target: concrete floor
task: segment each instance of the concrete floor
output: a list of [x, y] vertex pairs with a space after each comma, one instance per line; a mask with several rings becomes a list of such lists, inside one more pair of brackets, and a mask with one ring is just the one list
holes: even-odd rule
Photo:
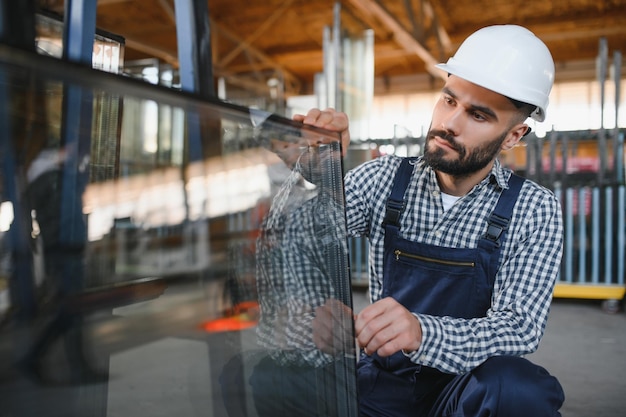
[[559, 379], [564, 389], [566, 398], [562, 411], [563, 417], [611, 417], [626, 416], [626, 315], [623, 311], [616, 314], [603, 313], [597, 302], [558, 299], [554, 301], [545, 335], [539, 350], [528, 358], [543, 366]]
[[[70, 386], [66, 385], [38, 386], [27, 381], [15, 372], [10, 363], [15, 351], [8, 342], [16, 336], [6, 329], [0, 335], [0, 357], [4, 358], [0, 366], [0, 417], [33, 416], [103, 416], [111, 417], [136, 416], [219, 417], [226, 416], [219, 390], [214, 385], [223, 365], [241, 346], [252, 345], [254, 332], [206, 335], [197, 331], [199, 320], [207, 316], [210, 293], [193, 285], [171, 289], [159, 299], [122, 308], [111, 316], [96, 317], [93, 322], [95, 331], [93, 340], [100, 343], [95, 350], [107, 350], [104, 364], [110, 376], [108, 382], [86, 386]], [[562, 411], [563, 417], [617, 417], [626, 415], [626, 313], [606, 314], [597, 301], [555, 299], [545, 336], [539, 350], [528, 358], [547, 369], [559, 379], [565, 390], [566, 398]], [[367, 304], [365, 290], [357, 289], [354, 293], [354, 307], [357, 312]]]

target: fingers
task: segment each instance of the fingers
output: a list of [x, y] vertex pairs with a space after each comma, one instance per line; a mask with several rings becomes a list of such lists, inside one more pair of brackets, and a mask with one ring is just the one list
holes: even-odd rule
[[323, 110], [314, 108], [308, 111], [306, 115], [297, 114], [293, 116], [293, 120], [301, 122], [305, 124], [333, 131], [341, 132], [348, 129], [349, 125], [349, 121], [347, 116], [344, 112], [339, 112], [331, 108]]
[[301, 122], [304, 124], [321, 128], [332, 131], [341, 133], [341, 140], [344, 154], [350, 143], [349, 122], [348, 117], [344, 112], [339, 112], [332, 108], [322, 110], [315, 108], [308, 111], [306, 115], [297, 114], [293, 116], [293, 120]]
[[355, 327], [357, 341], [360, 347], [364, 348], [367, 354], [377, 353], [382, 356], [388, 356], [403, 349], [411, 351], [418, 349], [421, 343], [421, 327], [416, 317], [400, 304], [391, 298], [385, 298], [365, 308], [356, 318]]

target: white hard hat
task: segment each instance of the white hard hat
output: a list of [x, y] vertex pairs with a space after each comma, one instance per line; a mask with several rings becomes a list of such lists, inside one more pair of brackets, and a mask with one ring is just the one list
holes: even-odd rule
[[518, 101], [537, 106], [531, 117], [539, 122], [544, 121], [550, 92], [553, 84], [555, 69], [553, 59], [546, 45], [530, 31], [520, 26], [512, 25], [496, 25], [483, 28], [470, 35], [461, 45], [454, 56], [445, 63], [435, 65], [440, 69], [478, 85]]

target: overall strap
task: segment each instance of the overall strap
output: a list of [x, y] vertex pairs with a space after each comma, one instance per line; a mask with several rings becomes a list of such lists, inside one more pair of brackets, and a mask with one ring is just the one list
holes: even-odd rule
[[414, 165], [415, 158], [404, 158], [401, 163], [395, 175], [391, 193], [386, 203], [386, 210], [384, 219], [382, 223], [387, 235], [390, 227], [397, 232], [400, 227], [400, 217], [405, 207], [404, 197], [405, 191], [410, 181]]
[[508, 182], [508, 188], [503, 190], [500, 196], [497, 204], [494, 210], [488, 220], [488, 228], [486, 233], [480, 240], [478, 246], [490, 252], [499, 249], [509, 224], [514, 206], [525, 179], [513, 173], [512, 173]]
[[[500, 247], [502, 241], [508, 227], [516, 201], [525, 179], [513, 173], [512, 173], [508, 182], [508, 188], [503, 190], [496, 206], [488, 220], [488, 228], [486, 233], [480, 240], [478, 246], [483, 249], [492, 252]], [[400, 217], [405, 207], [404, 194], [410, 180], [415, 158], [404, 158], [401, 163], [395, 175], [391, 193], [386, 203], [386, 210], [384, 219], [382, 224], [388, 236], [391, 231], [398, 231], [400, 227]]]

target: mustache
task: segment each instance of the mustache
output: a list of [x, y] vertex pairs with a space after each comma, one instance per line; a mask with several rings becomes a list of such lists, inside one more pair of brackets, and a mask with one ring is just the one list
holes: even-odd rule
[[464, 147], [459, 144], [455, 141], [453, 134], [452, 136], [448, 131], [434, 129], [429, 131], [428, 135], [428, 139], [432, 139], [436, 136], [439, 137], [445, 141], [455, 150], [460, 153], [464, 153]]

